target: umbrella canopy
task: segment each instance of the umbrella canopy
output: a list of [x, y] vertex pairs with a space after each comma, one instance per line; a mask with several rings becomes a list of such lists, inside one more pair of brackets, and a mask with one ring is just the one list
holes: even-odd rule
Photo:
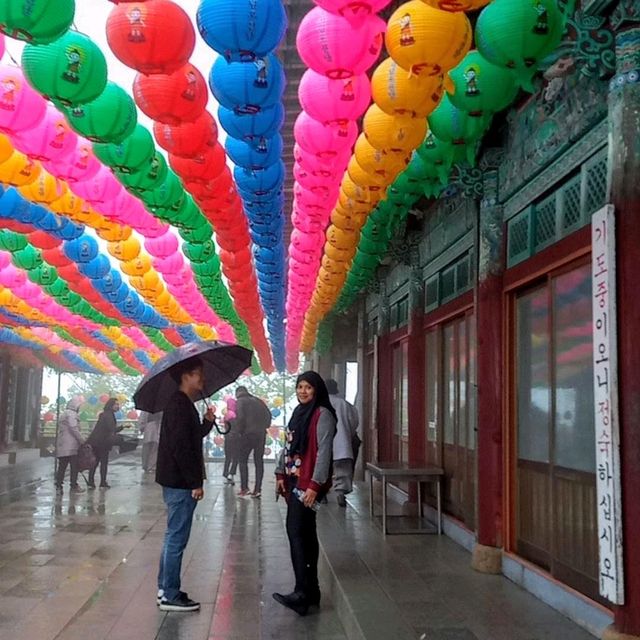
[[204, 368], [204, 378], [203, 397], [208, 397], [218, 390], [236, 380], [239, 375], [251, 366], [252, 351], [240, 346], [217, 341], [202, 341], [204, 342], [188, 343], [170, 352], [164, 357], [157, 361], [144, 377], [133, 396], [135, 408], [152, 413], [163, 411], [172, 395], [178, 390], [178, 385], [173, 379], [170, 372], [172, 368], [181, 362], [195, 356], [202, 360]]

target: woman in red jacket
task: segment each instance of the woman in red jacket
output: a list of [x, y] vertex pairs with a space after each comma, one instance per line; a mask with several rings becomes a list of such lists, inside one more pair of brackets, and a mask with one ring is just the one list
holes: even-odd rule
[[286, 527], [290, 545], [292, 562], [295, 578], [295, 588], [291, 594], [272, 594], [275, 600], [302, 615], [306, 615], [309, 606], [320, 604], [320, 593], [317, 572], [319, 549], [316, 528], [316, 504], [330, 489], [333, 439], [336, 432], [336, 413], [330, 402], [326, 386], [320, 375], [311, 370], [298, 376], [296, 384], [296, 393], [299, 403], [294, 411], [287, 427], [286, 443], [276, 469], [278, 493], [285, 496], [287, 503]]

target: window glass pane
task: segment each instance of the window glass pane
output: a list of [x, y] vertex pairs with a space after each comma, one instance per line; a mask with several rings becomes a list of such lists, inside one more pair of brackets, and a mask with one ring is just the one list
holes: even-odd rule
[[408, 394], [409, 385], [408, 376], [408, 342], [404, 342], [401, 347], [402, 361], [402, 388], [401, 427], [401, 434], [403, 438], [408, 438], [409, 436]]
[[401, 400], [402, 394], [401, 383], [402, 361], [402, 354], [399, 347], [395, 347], [393, 351], [393, 412], [394, 418], [393, 422], [394, 432], [395, 435], [400, 435], [401, 431]]
[[476, 443], [476, 433], [475, 428], [477, 423], [476, 404], [477, 383], [476, 380], [476, 325], [475, 314], [468, 315], [468, 333], [469, 337], [468, 360], [468, 383], [469, 385], [467, 398], [468, 410], [468, 426], [467, 447], [470, 449], [475, 449]]
[[458, 427], [458, 440], [457, 444], [462, 447], [466, 447], [467, 424], [467, 394], [468, 390], [467, 379], [467, 350], [466, 327], [466, 319], [462, 318], [458, 324], [458, 362], [459, 366], [458, 371], [459, 380]]
[[427, 440], [435, 443], [437, 439], [438, 401], [438, 352], [437, 331], [432, 331], [426, 334], [426, 352], [425, 356], [426, 360], [426, 408], [427, 430]]
[[444, 328], [443, 337], [443, 360], [444, 364], [443, 379], [444, 383], [443, 394], [443, 410], [444, 444], [454, 444], [455, 424], [454, 426], [455, 415], [456, 393], [454, 335], [454, 324], [450, 324]]
[[518, 297], [516, 313], [517, 332], [516, 336], [517, 370], [518, 432], [518, 456], [522, 459], [549, 463], [549, 428], [551, 405], [549, 370], [548, 300], [546, 287]]
[[595, 452], [592, 341], [591, 272], [589, 264], [553, 279], [554, 320], [553, 324], [555, 355], [554, 361], [555, 401], [555, 444], [554, 463], [560, 466], [595, 473]]

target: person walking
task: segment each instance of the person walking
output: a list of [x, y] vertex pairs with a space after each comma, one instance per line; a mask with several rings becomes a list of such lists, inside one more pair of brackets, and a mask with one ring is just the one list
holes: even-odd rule
[[95, 475], [98, 464], [100, 467], [100, 488], [108, 489], [110, 486], [107, 482], [107, 477], [110, 448], [116, 443], [117, 438], [116, 434], [124, 428], [118, 427], [115, 413], [119, 412], [120, 406], [118, 399], [111, 397], [105, 404], [102, 411], [99, 415], [95, 426], [86, 442], [91, 445], [95, 456], [95, 463], [89, 471], [89, 476], [88, 487], [92, 489], [96, 488], [95, 481]]
[[[258, 499], [261, 495], [261, 488], [264, 470], [263, 458], [266, 439], [266, 431], [271, 424], [271, 414], [267, 406], [263, 401], [249, 393], [246, 387], [240, 385], [236, 390], [236, 417], [234, 421], [234, 425], [239, 435], [240, 441], [239, 467], [240, 471], [241, 487], [238, 495], [242, 497], [249, 495]], [[248, 459], [252, 451], [255, 469], [255, 478], [254, 491], [249, 494]]]
[[295, 584], [294, 591], [288, 594], [273, 593], [273, 599], [303, 616], [308, 612], [309, 607], [320, 603], [320, 593], [317, 568], [319, 552], [316, 524], [317, 503], [330, 488], [333, 438], [336, 432], [336, 413], [330, 401], [326, 386], [320, 375], [313, 371], [308, 371], [298, 376], [296, 383], [296, 393], [299, 404], [295, 409], [287, 426], [285, 446], [280, 456], [276, 469], [276, 494], [285, 496], [287, 503], [286, 528], [289, 541]]
[[198, 501], [204, 497], [203, 483], [205, 474], [202, 442], [214, 425], [214, 409], [209, 407], [202, 422], [194, 403], [201, 398], [204, 384], [203, 362], [197, 357], [190, 357], [171, 368], [171, 375], [179, 387], [169, 401], [162, 417], [156, 469], [156, 482], [162, 486], [163, 497], [167, 510], [167, 526], [159, 566], [157, 604], [162, 611], [197, 611], [201, 606], [181, 590], [181, 568], [183, 553], [189, 539], [194, 511]]
[[224, 436], [224, 451], [225, 457], [222, 474], [225, 479], [225, 484], [234, 485], [235, 481], [234, 477], [238, 467], [239, 460], [240, 438], [235, 425], [235, 419], [230, 420], [225, 420], [226, 426], [229, 430]]
[[346, 494], [352, 493], [353, 485], [353, 478], [356, 455], [356, 447], [359, 441], [357, 431], [359, 419], [356, 408], [339, 394], [338, 383], [333, 379], [327, 379], [326, 384], [331, 403], [337, 414], [337, 432], [333, 442], [333, 459], [334, 481], [333, 488], [336, 493], [338, 506], [346, 507]]
[[84, 491], [78, 484], [77, 480], [78, 474], [78, 449], [84, 442], [79, 427], [79, 410], [84, 401], [81, 396], [77, 396], [68, 401], [65, 411], [60, 415], [59, 427], [56, 442], [56, 449], [57, 467], [55, 479], [56, 492], [62, 495], [64, 479], [67, 467], [70, 466], [70, 493], [80, 493]]
[[152, 413], [141, 411], [138, 423], [139, 431], [143, 434], [142, 457], [142, 467], [145, 473], [150, 473], [155, 469], [157, 457], [160, 428], [162, 417], [162, 412]]

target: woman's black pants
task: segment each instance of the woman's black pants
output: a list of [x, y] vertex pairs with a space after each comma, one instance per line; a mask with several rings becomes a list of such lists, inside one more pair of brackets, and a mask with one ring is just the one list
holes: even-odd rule
[[105, 485], [107, 482], [107, 474], [109, 458], [109, 449], [105, 450], [99, 450], [95, 451], [96, 461], [93, 467], [89, 471], [89, 484], [95, 484], [95, 475], [98, 465], [100, 465], [100, 469], [101, 485]]
[[314, 600], [319, 594], [319, 587], [317, 571], [319, 552], [319, 546], [316, 529], [316, 512], [306, 506], [294, 495], [289, 494], [286, 522], [287, 535], [289, 539], [292, 563], [295, 576], [295, 591], [303, 594], [308, 598]]

